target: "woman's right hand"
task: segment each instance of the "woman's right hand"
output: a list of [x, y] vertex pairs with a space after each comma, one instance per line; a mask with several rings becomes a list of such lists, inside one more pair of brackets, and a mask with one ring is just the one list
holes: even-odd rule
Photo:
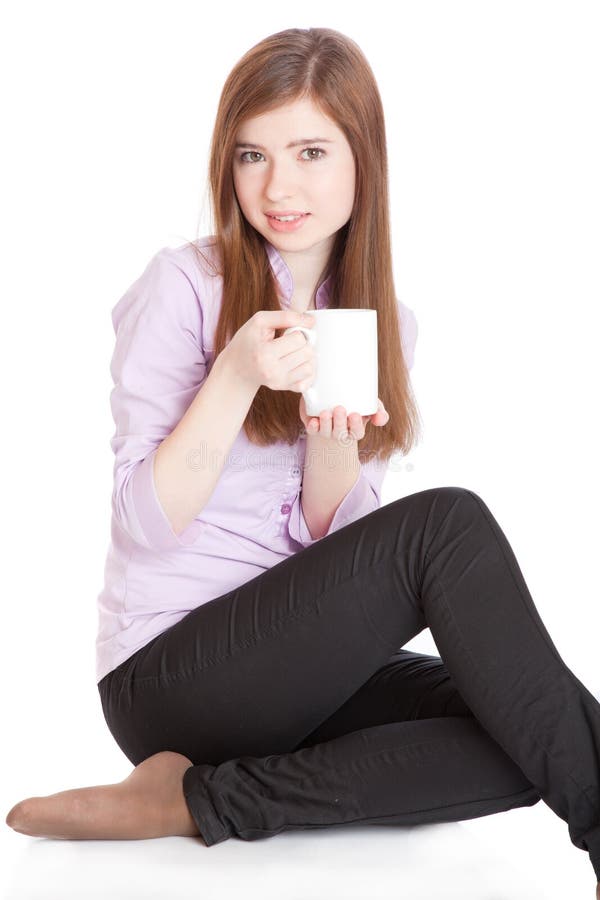
[[291, 310], [259, 310], [238, 329], [220, 355], [238, 376], [257, 390], [262, 384], [273, 390], [292, 390], [300, 393], [312, 383], [315, 374], [314, 351], [303, 333], [298, 331], [275, 338], [275, 330], [298, 325], [310, 328], [314, 326], [314, 317]]

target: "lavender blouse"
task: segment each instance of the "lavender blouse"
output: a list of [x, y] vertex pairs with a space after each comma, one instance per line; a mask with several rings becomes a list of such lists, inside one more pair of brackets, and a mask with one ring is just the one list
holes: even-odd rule
[[[105, 564], [103, 588], [97, 598], [96, 681], [100, 681], [106, 674], [193, 609], [245, 583], [288, 556], [314, 543], [302, 514], [300, 496], [306, 440], [303, 434], [293, 446], [281, 441], [265, 448], [250, 444], [241, 428], [210, 499], [181, 535], [175, 534], [160, 504], [153, 481], [153, 460], [159, 444], [176, 426], [209, 373], [214, 357], [214, 337], [222, 296], [222, 278], [203, 271], [189, 245], [159, 250], [111, 311], [116, 340], [110, 368], [114, 386], [109, 397], [116, 429], [110, 443], [114, 454], [111, 536]], [[359, 478], [339, 505], [329, 528], [329, 534], [380, 507], [382, 481], [389, 464], [373, 460], [362, 464]], [[292, 274], [276, 248], [265, 240], [265, 249], [281, 295], [282, 308], [289, 307], [293, 291]], [[398, 301], [403, 347], [409, 369], [413, 363], [417, 326], [413, 311]], [[330, 282], [328, 278], [317, 290], [316, 309], [328, 307]], [[208, 236], [195, 242], [209, 258], [216, 252], [214, 238]]]

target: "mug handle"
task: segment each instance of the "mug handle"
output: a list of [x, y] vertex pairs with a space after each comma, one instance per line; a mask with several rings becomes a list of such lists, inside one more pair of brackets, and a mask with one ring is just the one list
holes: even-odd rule
[[[315, 331], [301, 326], [291, 326], [285, 330], [285, 334], [291, 333], [295, 331], [299, 331], [303, 332], [306, 339], [313, 347], [316, 346], [317, 337]], [[309, 387], [308, 389], [302, 392], [306, 406], [310, 405], [317, 406], [316, 390], [313, 387]]]
[[316, 346], [316, 333], [311, 329], [306, 328], [302, 326], [292, 326], [285, 330], [284, 334], [288, 334], [295, 331], [299, 331], [303, 332], [307, 340], [312, 346]]

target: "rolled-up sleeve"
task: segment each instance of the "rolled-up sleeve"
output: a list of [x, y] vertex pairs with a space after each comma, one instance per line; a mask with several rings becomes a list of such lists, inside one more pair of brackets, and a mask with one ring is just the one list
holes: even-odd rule
[[153, 474], [154, 457], [161, 442], [176, 426], [199, 390], [207, 374], [206, 358], [202, 348], [202, 309], [198, 293], [198, 281], [184, 268], [176, 250], [164, 247], [150, 261], [143, 273], [131, 286], [112, 311], [112, 320], [116, 338], [110, 369], [114, 385], [110, 397], [111, 409], [116, 428], [111, 444], [114, 455], [112, 510], [117, 524], [139, 545], [159, 552], [193, 544], [202, 529], [202, 524], [194, 519], [180, 536], [175, 533], [158, 499]]
[[[389, 465], [389, 460], [381, 461], [376, 458], [361, 464], [359, 475], [355, 483], [339, 504], [324, 537], [379, 508], [381, 504], [382, 484]], [[397, 300], [402, 348], [408, 370], [414, 365], [415, 347], [418, 331], [416, 317], [412, 309]], [[302, 511], [301, 491], [296, 497], [291, 507], [288, 528], [291, 538], [306, 548], [322, 538], [312, 538]]]
[[[381, 488], [388, 465], [388, 461], [381, 461], [374, 459], [362, 464], [357, 480], [338, 506], [326, 534], [328, 535], [345, 526], [380, 507], [381, 498]], [[288, 527], [291, 538], [306, 548], [322, 538], [312, 538], [302, 511], [301, 498], [301, 492], [296, 497], [291, 507]]]

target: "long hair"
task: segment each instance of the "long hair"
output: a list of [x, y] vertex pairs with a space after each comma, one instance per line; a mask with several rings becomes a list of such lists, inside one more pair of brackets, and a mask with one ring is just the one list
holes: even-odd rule
[[[399, 318], [393, 278], [390, 239], [387, 154], [383, 108], [373, 72], [358, 45], [340, 32], [327, 28], [292, 28], [273, 34], [252, 47], [233, 68], [222, 89], [210, 148], [209, 185], [216, 248], [223, 281], [222, 305], [215, 334], [215, 358], [235, 333], [258, 309], [281, 310], [276, 282], [268, 260], [263, 236], [246, 220], [238, 204], [233, 181], [234, 146], [238, 129], [245, 120], [307, 97], [343, 131], [354, 155], [356, 175], [354, 207], [348, 221], [336, 234], [326, 271], [333, 276], [328, 308], [366, 308], [378, 311], [378, 391], [390, 418], [385, 427], [367, 424], [364, 438], [357, 443], [361, 462], [376, 456], [387, 460], [396, 449], [406, 454], [420, 436], [420, 418], [402, 349]], [[298, 410], [300, 395], [296, 391], [272, 390], [261, 384], [243, 423], [248, 440], [263, 447], [281, 440], [291, 445], [297, 441], [303, 428]]]

